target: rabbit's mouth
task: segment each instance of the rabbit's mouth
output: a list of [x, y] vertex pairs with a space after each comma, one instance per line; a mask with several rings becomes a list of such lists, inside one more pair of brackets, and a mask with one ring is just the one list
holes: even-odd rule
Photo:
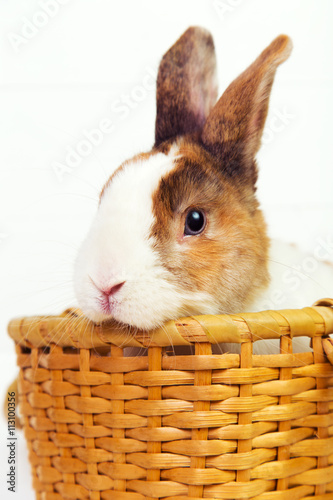
[[[93, 307], [94, 311], [93, 315], [97, 318], [98, 317], [100, 322], [100, 318], [101, 316], [103, 321], [113, 318], [117, 320], [116, 316], [121, 316], [121, 311], [122, 301], [126, 301], [124, 295], [120, 296], [119, 292], [114, 295], [110, 295], [102, 292], [95, 298], [95, 303]], [[96, 318], [90, 318], [96, 320]]]
[[105, 296], [105, 299], [103, 296], [103, 298], [99, 300], [99, 308], [102, 313], [106, 315], [111, 315], [112, 313], [112, 307], [109, 300]]

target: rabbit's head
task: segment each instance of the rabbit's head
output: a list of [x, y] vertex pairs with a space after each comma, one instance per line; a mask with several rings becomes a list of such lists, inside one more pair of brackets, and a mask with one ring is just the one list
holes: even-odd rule
[[268, 46], [249, 68], [231, 83], [217, 102], [214, 44], [211, 35], [203, 28], [193, 27], [188, 29], [164, 56], [160, 64], [157, 81], [157, 109], [154, 148], [149, 152], [138, 155], [122, 164], [107, 181], [101, 193], [99, 207], [91, 228], [78, 254], [75, 272], [75, 286], [79, 304], [85, 314], [95, 322], [113, 318], [122, 323], [145, 329], [157, 327], [167, 320], [187, 315], [229, 313], [246, 309], [268, 283], [267, 259], [269, 242], [266, 233], [266, 226], [255, 195], [257, 175], [255, 156], [258, 150], [268, 109], [269, 96], [277, 66], [287, 58], [291, 50], [291, 41], [282, 34]]

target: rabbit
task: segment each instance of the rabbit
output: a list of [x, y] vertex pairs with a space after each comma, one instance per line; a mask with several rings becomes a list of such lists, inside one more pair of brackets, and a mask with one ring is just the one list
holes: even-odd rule
[[[145, 330], [157, 328], [167, 321], [188, 315], [234, 313], [261, 310], [261, 303], [270, 296], [270, 281], [273, 292], [278, 287], [281, 270], [277, 269], [277, 279], [271, 276], [270, 263], [283, 259], [283, 250], [280, 246], [276, 259], [271, 256], [266, 223], [256, 196], [257, 166], [256, 159], [267, 114], [270, 94], [277, 67], [288, 58], [292, 49], [292, 42], [287, 35], [279, 35], [241, 75], [232, 82], [217, 101], [216, 59], [213, 39], [208, 31], [200, 27], [190, 27], [165, 54], [160, 63], [157, 79], [155, 142], [151, 151], [136, 155], [119, 166], [107, 181], [101, 191], [98, 210], [89, 232], [80, 249], [75, 263], [74, 282], [79, 307], [88, 318], [97, 323], [112, 318], [122, 324]], [[278, 350], [278, 345], [267, 347], [267, 342], [260, 352]], [[219, 348], [228, 352], [234, 348], [228, 345]], [[293, 306], [290, 302], [282, 307]]]

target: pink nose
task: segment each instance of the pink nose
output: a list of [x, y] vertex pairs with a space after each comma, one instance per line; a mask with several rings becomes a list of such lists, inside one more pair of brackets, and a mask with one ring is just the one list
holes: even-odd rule
[[108, 297], [113, 295], [117, 293], [122, 287], [125, 283], [125, 281], [114, 285], [108, 289], [102, 290], [103, 294], [107, 296]]

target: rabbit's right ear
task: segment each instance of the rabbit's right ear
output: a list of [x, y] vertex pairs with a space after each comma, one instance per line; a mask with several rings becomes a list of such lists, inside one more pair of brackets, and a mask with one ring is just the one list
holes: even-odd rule
[[160, 64], [157, 79], [157, 109], [155, 131], [155, 147], [164, 141], [185, 134], [201, 131], [208, 115], [217, 98], [216, 69], [216, 63], [214, 45], [212, 37], [208, 31], [199, 27], [190, 27], [164, 55]]

